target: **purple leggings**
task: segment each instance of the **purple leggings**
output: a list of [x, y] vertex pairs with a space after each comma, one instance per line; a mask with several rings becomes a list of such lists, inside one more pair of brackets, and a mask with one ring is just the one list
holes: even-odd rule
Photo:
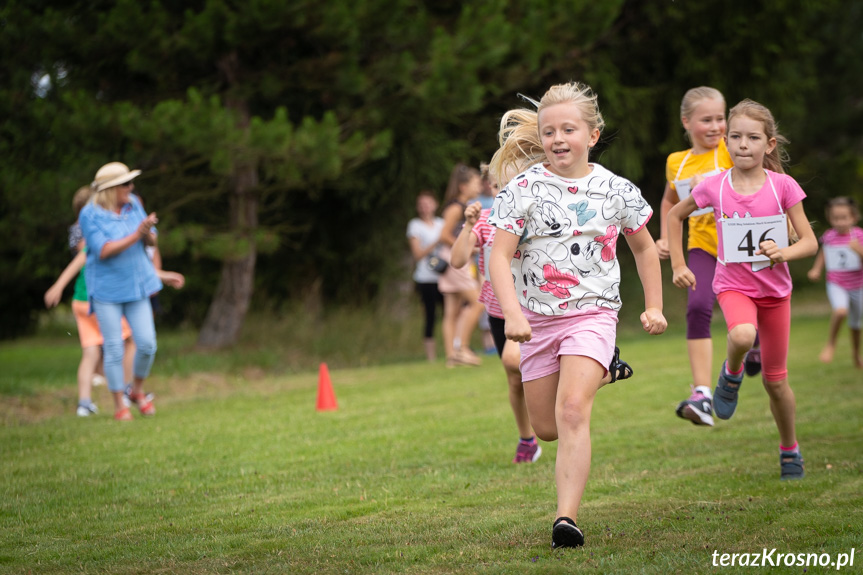
[[712, 286], [717, 262], [716, 258], [701, 249], [695, 248], [689, 251], [688, 266], [696, 278], [696, 289], [687, 288], [688, 297], [687, 310], [687, 339], [706, 339], [711, 337], [710, 328], [713, 310], [716, 299]]

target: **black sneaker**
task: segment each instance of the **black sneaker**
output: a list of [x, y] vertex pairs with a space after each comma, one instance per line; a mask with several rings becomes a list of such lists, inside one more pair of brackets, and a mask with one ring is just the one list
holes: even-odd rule
[[583, 532], [576, 526], [574, 521], [567, 517], [560, 517], [553, 523], [552, 544], [552, 549], [565, 548], [571, 548], [583, 546], [585, 541]]
[[761, 352], [760, 348], [751, 348], [746, 354], [744, 358], [744, 364], [745, 374], [750, 377], [752, 377], [760, 373], [762, 368], [761, 363]]

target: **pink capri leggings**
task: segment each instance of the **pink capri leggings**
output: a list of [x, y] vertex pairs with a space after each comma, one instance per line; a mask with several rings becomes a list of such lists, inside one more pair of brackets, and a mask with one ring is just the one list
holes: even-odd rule
[[718, 293], [718, 300], [727, 324], [729, 333], [737, 325], [750, 324], [755, 327], [759, 335], [761, 347], [763, 380], [767, 382], [779, 381], [787, 377], [787, 363], [790, 328], [790, 295], [783, 298], [768, 297], [754, 298], [732, 291]]

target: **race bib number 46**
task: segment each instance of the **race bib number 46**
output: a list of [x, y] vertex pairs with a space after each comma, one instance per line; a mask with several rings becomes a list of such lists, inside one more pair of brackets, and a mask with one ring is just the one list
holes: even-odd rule
[[780, 249], [788, 246], [788, 235], [786, 215], [782, 214], [774, 216], [739, 218], [730, 218], [721, 220], [723, 239], [724, 258], [726, 262], [740, 263], [769, 261], [766, 255], [756, 255], [763, 241], [773, 240]]

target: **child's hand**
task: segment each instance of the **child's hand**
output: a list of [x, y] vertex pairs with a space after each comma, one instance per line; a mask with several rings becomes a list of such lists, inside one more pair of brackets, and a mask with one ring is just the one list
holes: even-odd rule
[[807, 273], [808, 278], [812, 281], [818, 281], [820, 278], [821, 272], [820, 274], [820, 269], [816, 268], [811, 268]]
[[782, 263], [786, 261], [780, 249], [773, 240], [767, 240], [760, 243], [760, 250], [754, 253], [757, 255], [766, 255], [771, 261], [771, 265], [778, 263]]
[[58, 304], [61, 299], [63, 290], [58, 288], [58, 286], [53, 286], [44, 294], [44, 301], [47, 308], [52, 308], [58, 305]]
[[175, 289], [180, 289], [184, 286], [185, 280], [184, 276], [177, 272], [166, 272], [164, 271], [160, 274], [162, 282]]
[[477, 201], [469, 205], [465, 208], [464, 215], [466, 221], [465, 226], [471, 228], [475, 225], [479, 218], [482, 208], [481, 203]]
[[684, 288], [684, 289], [691, 286], [695, 291], [696, 283], [696, 279], [692, 271], [685, 265], [673, 269], [673, 281], [674, 285], [680, 288]]
[[661, 311], [656, 308], [648, 308], [641, 314], [640, 319], [644, 330], [652, 335], [658, 335], [663, 333], [667, 327], [667, 321]]
[[520, 343], [525, 342], [530, 340], [532, 335], [531, 328], [523, 313], [519, 313], [514, 317], [506, 318], [505, 323], [505, 334], [508, 339]]
[[670, 252], [668, 246], [668, 240], [664, 238], [660, 238], [655, 241], [656, 248], [660, 259], [668, 259], [670, 256]]
[[863, 254], [863, 247], [858, 240], [856, 236], [852, 236], [849, 241], [849, 247], [853, 250], [859, 254]]

